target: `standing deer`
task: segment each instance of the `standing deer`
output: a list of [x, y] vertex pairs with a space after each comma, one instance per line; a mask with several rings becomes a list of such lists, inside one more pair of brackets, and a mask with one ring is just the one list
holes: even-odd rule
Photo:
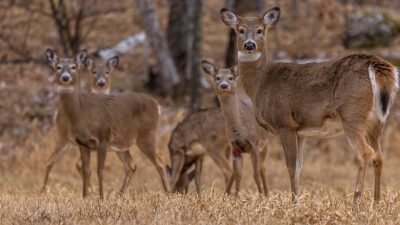
[[[187, 190], [188, 183], [194, 176], [197, 193], [200, 194], [201, 184], [201, 178], [203, 159], [205, 155], [209, 155], [216, 164], [223, 172], [226, 184], [232, 173], [232, 169], [229, 162], [230, 151], [225, 132], [224, 119], [220, 108], [210, 108], [189, 114], [183, 121], [179, 123], [173, 131], [168, 145], [171, 161], [171, 168], [168, 168], [171, 174], [171, 190], [175, 192], [182, 192]], [[192, 174], [189, 170], [194, 163], [195, 169]]]
[[[91, 82], [90, 83], [90, 91], [94, 93], [98, 93], [109, 94], [111, 84], [110, 77], [112, 71], [118, 64], [118, 55], [109, 59], [106, 63], [107, 67], [103, 66], [90, 77]], [[51, 155], [47, 163], [44, 180], [44, 183], [41, 189], [42, 192], [46, 192], [50, 173], [54, 165], [64, 154], [67, 150], [71, 149], [71, 145], [75, 143], [71, 140], [66, 142], [63, 140], [61, 141], [66, 144], [64, 146], [55, 148], [54, 152]], [[88, 57], [84, 63], [89, 70], [93, 67], [94, 63], [92, 59]], [[76, 167], [81, 176], [83, 176], [82, 166], [80, 158], [76, 163]], [[62, 121], [59, 117], [59, 115], [56, 111], [54, 118], [54, 122], [58, 128], [57, 122], [58, 124]], [[90, 181], [90, 174], [89, 177], [89, 188], [92, 189]], [[61, 143], [57, 143], [56, 145], [61, 146]]]
[[214, 91], [216, 92], [224, 116], [227, 135], [227, 139], [230, 141], [233, 152], [233, 166], [234, 172], [230, 180], [227, 190], [228, 194], [235, 179], [236, 193], [239, 192], [242, 173], [243, 160], [241, 153], [250, 153], [253, 169], [254, 179], [260, 194], [268, 195], [264, 163], [267, 152], [267, 143], [266, 134], [262, 128], [258, 124], [255, 118], [254, 108], [250, 102], [246, 101], [249, 97], [244, 94], [241, 94], [237, 83], [239, 75], [237, 70], [237, 66], [225, 69], [217, 69], [215, 65], [205, 60], [201, 62], [203, 70], [213, 78]]
[[257, 122], [267, 130], [277, 134], [283, 146], [287, 166], [289, 174], [293, 202], [299, 194], [299, 177], [303, 159], [303, 150], [298, 146], [306, 138], [325, 138], [344, 133], [357, 154], [358, 162], [358, 172], [354, 196], [354, 205], [358, 206], [364, 187], [364, 179], [367, 166], [371, 158], [373, 163], [375, 176], [375, 189], [374, 198], [377, 202], [380, 198], [380, 184], [383, 159], [380, 147], [380, 136], [398, 89], [398, 71], [394, 66], [380, 58], [372, 55], [358, 54], [348, 56], [337, 60], [319, 63], [298, 64], [288, 63], [275, 63], [267, 60], [267, 44], [266, 40], [267, 30], [272, 27], [278, 22], [280, 15], [280, 9], [276, 7], [266, 12], [262, 17], [240, 17], [224, 7], [221, 11], [221, 18], [226, 25], [235, 30], [237, 37], [237, 52], [239, 68], [239, 72], [244, 89], [251, 99], [255, 107]]
[[103, 178], [105, 161], [108, 148], [116, 152], [120, 160], [123, 162], [125, 170], [125, 177], [121, 189], [121, 193], [124, 193], [135, 170], [132, 166], [132, 158], [129, 153], [129, 149], [135, 142], [139, 148], [151, 161], [155, 166], [160, 175], [165, 190], [169, 192], [169, 184], [167, 178], [167, 172], [161, 160], [156, 152], [157, 146], [157, 136], [160, 111], [157, 101], [148, 95], [136, 93], [127, 93], [107, 95], [103, 94], [83, 93], [79, 93], [79, 76], [77, 71], [87, 58], [86, 50], [78, 53], [76, 59], [64, 58], [59, 59], [56, 53], [52, 50], [48, 49], [46, 55], [48, 61], [56, 71], [56, 76], [57, 88], [60, 99], [58, 107], [58, 114], [56, 124], [58, 133], [58, 139], [56, 148], [63, 148], [71, 139], [79, 145], [81, 155], [83, 176], [83, 198], [87, 197], [89, 180], [89, 169], [91, 150], [97, 151], [97, 173], [99, 181], [99, 187], [100, 197], [102, 200], [104, 195], [103, 186]]

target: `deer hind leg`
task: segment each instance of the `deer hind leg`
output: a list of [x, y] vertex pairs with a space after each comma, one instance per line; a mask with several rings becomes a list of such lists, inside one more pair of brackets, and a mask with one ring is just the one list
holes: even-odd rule
[[184, 164], [185, 159], [184, 150], [181, 149], [176, 152], [173, 153], [171, 157], [171, 164], [172, 169], [170, 177], [170, 187], [172, 192], [176, 192], [177, 190], [177, 186], [180, 181], [182, 178], [182, 172]]
[[261, 148], [260, 157], [260, 172], [262, 181], [263, 189], [264, 196], [268, 196], [268, 189], [266, 179], [266, 174], [265, 161], [267, 154], [267, 147], [266, 145]]
[[157, 151], [157, 146], [156, 142], [157, 140], [156, 136], [156, 132], [153, 132], [139, 131], [140, 133], [139, 138], [138, 136], [137, 144], [139, 148], [155, 166], [161, 178], [162, 184], [165, 191], [166, 192], [170, 192], [170, 187], [168, 177], [168, 173], [165, 165], [162, 160], [157, 154], [156, 149]]
[[69, 147], [66, 141], [58, 141], [54, 150], [47, 163], [44, 179], [43, 186], [42, 185], [41, 192], [43, 193], [47, 191], [47, 187], [49, 178], [49, 175], [54, 165], [58, 160], [60, 158], [61, 158], [68, 148]]
[[347, 138], [356, 152], [358, 160], [358, 171], [355, 190], [354, 195], [354, 204], [357, 205], [360, 201], [364, 187], [364, 182], [366, 169], [369, 162], [373, 153], [373, 149], [368, 145], [363, 134], [358, 130], [348, 126], [344, 125], [344, 130]]
[[369, 143], [374, 150], [375, 151], [373, 155], [372, 156], [372, 161], [374, 169], [375, 181], [374, 199], [376, 202], [380, 200], [380, 190], [381, 176], [383, 165], [383, 156], [381, 151], [380, 142], [381, 135], [384, 124], [380, 122], [376, 121], [373, 125], [369, 127], [367, 135]]
[[90, 161], [90, 149], [87, 148], [82, 146], [79, 146], [80, 150], [82, 163], [83, 179], [83, 195], [82, 193], [83, 198], [86, 198], [88, 194], [89, 173]]
[[120, 152], [117, 152], [117, 155], [123, 164], [124, 165], [125, 175], [123, 182], [120, 189], [120, 194], [121, 194], [125, 193], [129, 185], [130, 181], [136, 170], [136, 166], [133, 163], [133, 161], [129, 151], [124, 151]]
[[279, 137], [283, 146], [286, 164], [289, 173], [291, 188], [292, 196], [292, 200], [295, 204], [297, 202], [297, 198], [299, 195], [299, 179], [301, 167], [302, 160], [299, 159], [300, 156], [298, 146], [298, 141], [296, 132], [293, 130], [285, 128], [278, 131]]

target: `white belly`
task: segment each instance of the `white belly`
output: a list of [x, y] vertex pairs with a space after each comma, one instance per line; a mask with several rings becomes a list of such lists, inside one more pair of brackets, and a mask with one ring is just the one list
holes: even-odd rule
[[343, 134], [343, 125], [340, 119], [328, 119], [319, 127], [308, 127], [302, 128], [297, 131], [297, 135], [300, 137], [309, 138], [329, 138], [337, 136], [341, 134]]

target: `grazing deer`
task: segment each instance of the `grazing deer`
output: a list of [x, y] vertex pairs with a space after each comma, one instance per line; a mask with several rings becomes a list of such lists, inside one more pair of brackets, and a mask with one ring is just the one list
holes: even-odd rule
[[216, 92], [225, 120], [225, 124], [227, 135], [227, 139], [230, 141], [233, 152], [233, 168], [234, 172], [228, 185], [227, 192], [229, 193], [234, 180], [236, 185], [236, 193], [238, 193], [240, 188], [240, 183], [242, 175], [242, 168], [243, 164], [242, 153], [250, 153], [253, 167], [254, 179], [260, 194], [268, 195], [264, 163], [267, 152], [267, 141], [265, 132], [258, 124], [255, 118], [254, 108], [247, 96], [243, 92], [241, 95], [237, 82], [239, 76], [237, 66], [231, 68], [219, 69], [213, 64], [205, 60], [201, 62], [203, 70], [213, 78], [214, 91]]
[[[209, 155], [216, 164], [223, 172], [226, 184], [232, 173], [232, 169], [229, 162], [230, 151], [228, 143], [226, 139], [224, 123], [224, 119], [220, 108], [209, 108], [189, 114], [183, 121], [179, 123], [173, 131], [168, 145], [171, 161], [171, 168], [167, 167], [171, 175], [171, 190], [174, 192], [182, 192], [187, 189], [188, 182], [194, 177], [196, 186], [197, 193], [200, 195], [202, 166], [204, 156]], [[194, 174], [188, 171], [194, 163], [195, 167]]]
[[291, 185], [292, 197], [294, 201], [299, 194], [299, 177], [303, 159], [303, 149], [298, 147], [304, 138], [325, 138], [344, 133], [357, 154], [359, 163], [354, 198], [355, 206], [359, 203], [364, 187], [364, 180], [366, 168], [371, 158], [373, 163], [375, 176], [375, 189], [374, 198], [377, 202], [380, 198], [380, 184], [383, 159], [380, 147], [380, 136], [398, 89], [398, 71], [394, 66], [380, 58], [372, 55], [358, 54], [348, 56], [337, 60], [319, 63], [298, 64], [288, 63], [276, 63], [267, 61], [267, 44], [266, 40], [267, 30], [275, 25], [280, 17], [280, 9], [276, 7], [266, 12], [262, 17], [241, 17], [226, 9], [221, 9], [221, 17], [224, 23], [235, 31], [237, 35], [237, 52], [240, 76], [245, 90], [254, 104], [257, 122], [266, 129], [277, 134], [282, 142]]
[[[109, 94], [111, 82], [110, 77], [112, 70], [117, 66], [118, 62], [118, 56], [109, 59], [106, 64], [107, 68], [103, 66], [90, 77], [90, 91], [94, 93], [98, 93]], [[65, 143], [65, 146], [57, 148], [55, 150], [51, 155], [47, 163], [45, 174], [43, 187], [41, 189], [42, 192], [46, 192], [50, 173], [54, 165], [64, 154], [71, 146], [75, 142], [71, 141]], [[94, 64], [92, 59], [88, 57], [84, 63], [89, 70]], [[80, 158], [76, 163], [76, 167], [81, 176], [83, 176], [82, 166]], [[56, 111], [54, 118], [54, 122], [61, 121], [58, 117], [59, 115]], [[92, 189], [90, 182], [90, 177], [89, 180], [89, 188]]]
[[97, 160], [98, 164], [97, 173], [99, 181], [99, 187], [100, 197], [102, 200], [104, 195], [103, 186], [103, 177], [105, 160], [108, 148], [115, 151], [124, 165], [125, 171], [125, 177], [121, 189], [121, 193], [125, 192], [128, 186], [135, 169], [132, 165], [132, 158], [129, 153], [129, 149], [135, 142], [139, 148], [151, 161], [155, 166], [160, 175], [165, 190], [169, 192], [169, 184], [167, 178], [167, 172], [161, 160], [156, 153], [157, 145], [157, 140], [158, 124], [160, 113], [159, 106], [156, 100], [149, 96], [144, 94], [134, 93], [127, 93], [107, 95], [103, 94], [83, 93], [79, 93], [79, 79], [78, 70], [88, 57], [86, 51], [82, 51], [77, 54], [76, 59], [65, 58], [59, 59], [56, 53], [52, 50], [48, 49], [46, 55], [48, 61], [56, 71], [56, 76], [57, 88], [60, 99], [58, 107], [58, 114], [56, 123], [58, 134], [58, 139], [56, 148], [62, 148], [71, 140], [79, 145], [81, 155], [83, 176], [83, 197], [87, 197], [89, 178], [89, 169], [91, 150], [97, 151]]

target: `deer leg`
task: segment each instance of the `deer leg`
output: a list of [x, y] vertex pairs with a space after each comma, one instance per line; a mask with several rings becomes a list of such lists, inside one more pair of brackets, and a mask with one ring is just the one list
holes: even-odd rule
[[165, 192], [171, 192], [170, 185], [168, 178], [168, 172], [163, 162], [159, 156], [157, 154], [156, 149], [156, 143], [157, 139], [156, 137], [156, 133], [152, 132], [150, 133], [152, 134], [146, 134], [146, 132], [141, 134], [141, 137], [138, 138], [137, 144], [139, 148], [155, 166], [161, 178], [162, 184]]
[[203, 159], [202, 157], [198, 159], [197, 158], [195, 165], [195, 178], [196, 190], [199, 196], [201, 193], [201, 177], [202, 171]]
[[[83, 177], [82, 161], [79, 159], [78, 159], [75, 164], [77, 170], [81, 177], [82, 179]], [[89, 181], [88, 188], [89, 186], [89, 191], [93, 193], [94, 191], [93, 187], [91, 183], [91, 172], [89, 169], [89, 179], [88, 183]]]
[[260, 163], [260, 157], [259, 150], [252, 145], [251, 153], [251, 158], [253, 169], [253, 174], [255, 182], [256, 183], [259, 194], [263, 194], [263, 188], [261, 182]]
[[375, 180], [374, 197], [375, 202], [378, 202], [380, 199], [380, 190], [381, 176], [383, 165], [383, 156], [381, 151], [380, 142], [381, 135], [383, 127], [383, 124], [379, 122], [375, 122], [377, 123], [369, 129], [367, 137], [368, 137], [369, 143], [374, 150], [375, 151], [373, 155], [372, 156], [372, 161], [374, 169]]
[[298, 145], [297, 135], [295, 131], [288, 129], [282, 129], [278, 131], [279, 137], [283, 146], [285, 157], [286, 165], [289, 173], [291, 188], [292, 196], [292, 200], [295, 204], [297, 202], [297, 198], [299, 195], [299, 183], [300, 167], [301, 167], [298, 163], [302, 162], [297, 158], [299, 158]]
[[350, 143], [353, 147], [357, 154], [358, 162], [358, 171], [355, 190], [354, 195], [354, 206], [358, 206], [359, 203], [361, 198], [364, 187], [365, 172], [370, 159], [372, 154], [373, 154], [373, 150], [367, 143], [365, 139], [364, 135], [361, 134], [355, 129], [345, 126], [344, 129], [346, 136]]
[[89, 172], [90, 162], [90, 149], [86, 148], [82, 146], [79, 146], [80, 150], [82, 163], [83, 179], [83, 198], [86, 198], [88, 193]]
[[67, 146], [66, 142], [58, 142], [54, 150], [47, 163], [44, 179], [43, 185], [41, 189], [42, 194], [43, 193], [46, 192], [49, 178], [49, 175], [54, 165], [57, 161], [65, 152], [68, 148], [68, 144]]
[[124, 165], [125, 175], [123, 183], [121, 186], [120, 190], [120, 194], [125, 193], [129, 185], [130, 181], [136, 170], [136, 166], [133, 163], [133, 161], [129, 151], [124, 151], [120, 152], [117, 152], [117, 155], [123, 164]]
[[[208, 151], [208, 153], [211, 158], [214, 162], [222, 171], [224, 175], [225, 183], [227, 187], [227, 194], [228, 192], [228, 188], [229, 184], [231, 181], [233, 175], [232, 170], [232, 168], [230, 164], [229, 159], [226, 158], [225, 153], [224, 155], [217, 151]], [[231, 179], [229, 179], [230, 177]]]
[[239, 195], [238, 194], [240, 190], [240, 186], [242, 175], [242, 171], [243, 163], [242, 156], [241, 154], [237, 156], [234, 156], [233, 159], [235, 182], [235, 195]]
[[261, 149], [260, 156], [260, 171], [262, 182], [263, 188], [263, 192], [265, 196], [268, 196], [268, 189], [266, 181], [266, 176], [265, 172], [266, 170], [265, 165], [265, 161], [267, 154], [267, 147], [266, 145]]
[[184, 165], [184, 152], [183, 150], [174, 153], [171, 158], [171, 164], [172, 169], [170, 179], [170, 187], [172, 192], [174, 192], [176, 191], [176, 187], [181, 175], [182, 170]]
[[97, 172], [99, 185], [99, 189], [100, 199], [103, 200], [104, 198], [104, 189], [103, 185], [104, 181], [104, 174], [105, 162], [107, 154], [107, 144], [106, 142], [102, 142], [99, 146], [99, 147], [97, 151], [97, 161], [98, 163], [97, 168]]

